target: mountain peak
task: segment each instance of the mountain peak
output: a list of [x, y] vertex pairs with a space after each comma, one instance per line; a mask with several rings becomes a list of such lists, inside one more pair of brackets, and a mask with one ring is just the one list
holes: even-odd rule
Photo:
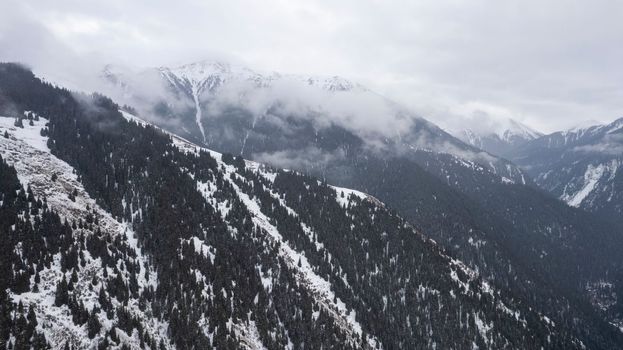
[[157, 68], [164, 76], [174, 76], [181, 79], [185, 79], [192, 84], [202, 85], [207, 80], [217, 81], [223, 83], [230, 81], [254, 81], [258, 86], [265, 87], [271, 86], [273, 82], [278, 80], [283, 81], [301, 82], [309, 86], [317, 87], [330, 92], [361, 90], [366, 90], [364, 87], [345, 78], [335, 75], [331, 76], [315, 75], [291, 74], [284, 74], [272, 71], [264, 72], [242, 65], [216, 60], [207, 59], [195, 62], [172, 67], [161, 66]]
[[520, 122], [513, 119], [507, 119], [507, 127], [503, 133], [504, 139], [509, 140], [510, 137], [521, 137], [528, 140], [535, 139], [539, 137], [543, 136], [543, 134]]
[[159, 67], [158, 70], [165, 75], [173, 75], [179, 78], [188, 80], [192, 84], [201, 84], [207, 80], [224, 82], [234, 80], [242, 80], [263, 81], [271, 78], [276, 73], [268, 74], [262, 74], [245, 66], [220, 61], [210, 60], [203, 60], [170, 68], [168, 67]]
[[611, 133], [615, 131], [619, 130], [623, 128], [623, 117], [617, 119], [611, 123], [607, 125], [608, 131], [608, 133]]
[[515, 146], [541, 137], [543, 134], [514, 119], [508, 118], [507, 119], [497, 120], [486, 123], [482, 126], [474, 128], [468, 128], [456, 132], [456, 135], [463, 141], [473, 146], [477, 147], [494, 154], [502, 155], [511, 148]]

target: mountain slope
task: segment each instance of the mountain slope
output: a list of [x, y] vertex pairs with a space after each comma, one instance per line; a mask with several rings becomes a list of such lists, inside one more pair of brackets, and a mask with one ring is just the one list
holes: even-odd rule
[[[389, 348], [580, 348], [581, 344], [566, 327], [554, 323], [513, 293], [489, 285], [460, 261], [450, 258], [443, 250], [378, 201], [360, 192], [331, 187], [320, 181], [291, 171], [273, 170], [234, 156], [212, 152], [170, 135], [126, 113], [105, 97], [76, 95], [40, 82], [29, 72], [15, 65], [0, 65], [0, 90], [18, 114], [0, 118], [1, 189], [2, 240], [2, 267], [14, 266], [12, 273], [2, 274], [2, 319], [2, 342], [22, 345], [42, 338], [27, 337], [35, 329], [54, 347], [103, 348], [125, 346], [133, 348]], [[48, 215], [59, 229], [49, 230], [37, 223]], [[33, 119], [21, 119], [23, 110]]]
[[518, 164], [525, 168], [535, 179], [538, 185], [572, 206], [595, 212], [617, 216], [623, 214], [623, 173], [620, 169], [623, 162], [623, 118], [606, 125], [598, 125], [561, 132], [553, 133], [530, 142], [511, 153], [510, 157]]
[[[130, 225], [117, 222], [90, 197], [75, 175], [75, 170], [66, 163], [52, 156], [46, 146], [46, 138], [38, 134], [46, 122], [42, 119], [24, 128], [14, 127], [11, 119], [3, 117], [0, 121], [1, 128], [9, 133], [9, 138], [3, 138], [0, 147], [4, 163], [3, 180], [14, 182], [13, 186], [27, 188], [28, 200], [22, 208], [16, 203], [12, 208], [4, 202], [3, 212], [10, 210], [26, 210], [40, 204], [44, 211], [40, 215], [36, 214], [29, 221], [41, 219], [43, 226], [28, 234], [32, 235], [31, 242], [22, 242], [21, 253], [22, 257], [31, 249], [40, 248], [39, 240], [45, 239], [43, 251], [30, 254], [41, 254], [42, 263], [37, 263], [37, 272], [34, 278], [29, 278], [21, 293], [10, 294], [13, 304], [22, 304], [33, 309], [43, 333], [50, 343], [58, 346], [68, 343], [79, 348], [87, 348], [92, 344], [89, 327], [80, 327], [89, 319], [105, 319], [104, 313], [100, 312], [108, 301], [110, 309], [117, 308], [140, 320], [139, 325], [146, 330], [144, 341], [169, 344], [168, 339], [162, 336], [169, 324], [147, 316], [153, 312], [152, 307], [140, 309], [138, 295], [152, 293], [158, 286], [158, 274], [137, 245], [135, 234]], [[118, 280], [130, 287], [131, 293], [124, 304], [117, 299], [108, 299], [106, 295], [114, 293]], [[58, 302], [60, 294], [58, 285], [65, 277], [69, 282], [69, 290], [76, 291], [65, 301]], [[45, 227], [49, 219], [65, 232], [59, 237], [54, 237], [54, 229]], [[127, 337], [132, 334], [125, 327], [121, 327], [122, 321], [116, 318], [119, 325], [116, 336]], [[11, 243], [21, 234], [19, 229], [4, 233]], [[118, 279], [105, 280], [103, 269], [114, 272]], [[13, 164], [17, 177], [11, 178], [8, 164]], [[138, 347], [138, 339], [127, 338], [126, 343]], [[61, 238], [61, 248], [54, 246], [55, 240]], [[85, 318], [75, 317], [84, 312]], [[33, 262], [28, 258], [26, 264]], [[53, 234], [46, 236], [45, 231]]]

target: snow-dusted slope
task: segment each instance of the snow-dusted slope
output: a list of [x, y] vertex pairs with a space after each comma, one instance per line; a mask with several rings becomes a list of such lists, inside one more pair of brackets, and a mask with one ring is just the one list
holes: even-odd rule
[[605, 175], [607, 180], [613, 180], [616, 175], [619, 165], [618, 160], [614, 159], [610, 163], [604, 164], [599, 164], [596, 166], [589, 164], [584, 175], [584, 182], [580, 190], [574, 192], [565, 190], [561, 198], [570, 205], [578, 208], [590, 194], [595, 191], [597, 186], [604, 176]]
[[[241, 201], [249, 211], [252, 217], [253, 223], [268, 233], [267, 237], [275, 246], [279, 247], [278, 253], [296, 273], [297, 280], [314, 295], [329, 314], [333, 316], [337, 324], [354, 338], [356, 334], [361, 337], [361, 325], [355, 320], [353, 311], [348, 309], [346, 305], [337, 298], [332, 290], [331, 283], [314, 272], [316, 268], [309, 263], [304, 253], [296, 250], [286, 242], [281, 234], [271, 221], [261, 210], [257, 199], [253, 199], [240, 188], [232, 178], [237, 178], [244, 181], [244, 177], [238, 175], [239, 169], [222, 161], [222, 154], [203, 148], [175, 135], [170, 135], [174, 144], [184, 152], [199, 155], [201, 151], [207, 152], [217, 161], [223, 172], [224, 177], [233, 188]], [[213, 181], [198, 181], [197, 188], [204, 196], [207, 202], [218, 210], [226, 221], [230, 208], [219, 203], [218, 199], [213, 196], [218, 184]], [[270, 182], [274, 181], [276, 172], [259, 163], [245, 160], [245, 167]], [[351, 194], [365, 201], [368, 196], [357, 191], [342, 189], [336, 200], [343, 203], [348, 203]], [[150, 124], [125, 111], [120, 111], [127, 120], [134, 121], [146, 126]], [[271, 191], [271, 195], [278, 199], [280, 204], [292, 215], [298, 216], [294, 210], [288, 207], [278, 194]], [[301, 228], [311, 237], [317, 236], [312, 229], [302, 221]], [[376, 348], [378, 341], [372, 336], [367, 339], [371, 347]], [[195, 246], [201, 245], [201, 239], [194, 237]], [[204, 245], [205, 248], [197, 249], [209, 251], [210, 247]], [[314, 242], [321, 250], [323, 244]], [[347, 193], [347, 198], [341, 197], [342, 193]]]
[[[40, 135], [48, 121], [41, 119], [30, 125], [26, 122], [24, 128], [14, 126], [14, 118], [0, 117], [0, 135], [8, 131], [9, 138], [0, 137], [0, 154], [4, 160], [15, 167], [23, 186], [31, 188], [36, 196], [47, 199], [47, 204], [63, 218], [71, 222], [77, 221], [92, 212], [99, 218], [99, 227], [107, 240], [121, 237], [125, 248], [133, 250], [140, 265], [146, 268], [150, 279], [140, 278], [138, 282], [141, 288], [157, 288], [158, 277], [142, 253], [130, 225], [116, 221], [91, 198], [77, 179], [74, 168], [52, 155], [46, 144], [48, 138]], [[98, 342], [99, 337], [92, 340], [86, 335], [86, 329], [75, 325], [68, 307], [54, 306], [54, 296], [57, 283], [63, 277], [58, 256], [53, 266], [40, 272], [41, 281], [38, 291], [12, 295], [13, 302], [34, 305], [41, 330], [53, 347], [60, 348], [66, 344], [82, 349], [90, 348]], [[335, 297], [329, 282], [316, 274], [303, 254], [291, 248], [259, 208], [258, 204], [236, 186], [235, 182], [230, 182], [252, 215], [255, 224], [268, 232], [273, 243], [280, 248], [280, 254], [296, 273], [300, 283], [311, 291], [340, 326], [354, 338], [356, 334], [361, 335], [361, 327], [345, 304]], [[98, 299], [100, 288], [106, 289], [105, 284], [91, 284], [94, 278], [105, 282], [99, 260], [84, 252], [86, 264], [81, 270], [74, 288], [81, 293], [73, 293], [90, 311], [95, 307], [101, 309]], [[167, 347], [167, 324], [149, 316], [150, 310], [141, 311], [136, 300], [125, 306], [144, 323], [144, 327], [158, 343], [162, 340]], [[234, 325], [237, 333], [243, 341], [242, 346], [251, 349], [264, 349], [252, 323]], [[217, 183], [197, 182], [197, 189], [203, 193], [207, 201], [221, 212], [224, 219], [230, 209], [224, 206], [213, 196]], [[178, 137], [173, 136], [174, 143], [185, 152], [199, 152], [200, 148]], [[220, 154], [203, 149], [216, 158], [227, 177], [236, 175], [236, 168], [222, 162]], [[274, 179], [275, 173], [264, 169], [260, 164], [248, 162], [246, 166], [268, 179]], [[124, 344], [139, 349], [139, 340], [116, 329]], [[212, 249], [196, 237], [192, 240], [198, 252], [209, 254]], [[99, 317], [103, 325], [102, 334], [110, 331], [113, 324], [102, 311]], [[122, 112], [127, 119], [148, 125], [130, 114]], [[374, 337], [368, 337], [369, 346], [376, 349], [377, 341]], [[74, 200], [69, 200], [73, 192], [77, 194]], [[85, 229], [82, 233], [88, 235], [94, 234]], [[313, 236], [312, 230], [305, 226], [308, 233]]]
[[[14, 126], [14, 119], [0, 116], [0, 154], [5, 161], [16, 168], [18, 176], [24, 188], [29, 187], [36, 197], [46, 198], [48, 206], [59, 214], [62, 219], [71, 222], [77, 222], [92, 214], [99, 221], [97, 234], [93, 229], [81, 228], [75, 233], [90, 237], [95, 235], [104, 240], [121, 240], [118, 246], [109, 248], [130, 251], [134, 254], [118, 256], [117, 266], [138, 262], [141, 269], [137, 282], [140, 291], [157, 288], [158, 278], [154, 268], [138, 246], [136, 237], [130, 225], [116, 221], [92, 199], [78, 180], [73, 168], [63, 161], [51, 154], [46, 144], [47, 138], [40, 134], [47, 121], [42, 118], [30, 125], [25, 120], [23, 128]], [[105, 333], [110, 331], [113, 323], [118, 318], [109, 319], [102, 310], [97, 316], [103, 326], [96, 339], [88, 339], [86, 326], [77, 326], [72, 319], [72, 314], [67, 306], [58, 306], [54, 304], [57, 285], [64, 275], [69, 279], [71, 273], [61, 271], [61, 255], [57, 254], [52, 265], [43, 269], [39, 274], [41, 280], [38, 284], [38, 291], [10, 295], [15, 303], [34, 306], [39, 324], [38, 329], [42, 332], [53, 347], [60, 349], [66, 344], [77, 349], [88, 349], [98, 342]], [[77, 274], [78, 278], [74, 285], [76, 299], [90, 311], [94, 308], [102, 309], [99, 298], [101, 288], [107, 291], [107, 280], [103, 275], [103, 269], [108, 269], [108, 273], [113, 274], [113, 268], [103, 267], [101, 259], [91, 256], [88, 250], [83, 250], [84, 264]], [[168, 324], [150, 316], [153, 312], [150, 307], [140, 307], [138, 300], [132, 299], [125, 307], [132, 315], [138, 318], [146, 331], [157, 343], [162, 342], [166, 349], [172, 348], [166, 335]], [[134, 349], [140, 349], [139, 339], [117, 328], [116, 333], [126, 345]], [[122, 280], [129, 281], [129, 274], [121, 269], [118, 275]], [[111, 299], [114, 306], [124, 306], [113, 299]], [[9, 133], [7, 138], [1, 136], [5, 132]], [[71, 201], [72, 193], [76, 197]]]
[[[357, 320], [357, 313], [336, 296], [331, 282], [315, 272], [321, 267], [313, 265], [306, 255], [310, 252], [301, 251], [287, 241], [272, 222], [272, 218], [267, 216], [261, 209], [262, 202], [245, 192], [241, 185], [248, 181], [240, 172], [240, 168], [224, 161], [222, 154], [197, 145], [174, 134], [169, 134], [174, 144], [184, 152], [198, 155], [202, 152], [207, 152], [217, 161], [229, 183], [251, 214], [253, 223], [267, 232], [269, 240], [279, 248], [278, 252], [296, 273], [297, 280], [314, 295], [322, 306], [335, 320], [337, 324], [353, 337], [362, 336], [362, 326]], [[525, 316], [522, 312], [506, 305], [500, 295], [489, 283], [480, 278], [478, 273], [468, 267], [463, 262], [440, 253], [453, 285], [448, 293], [454, 300], [459, 295], [479, 298], [490, 298], [494, 309], [516, 322], [524, 328], [528, 326]], [[265, 180], [263, 188], [276, 200], [275, 204], [282, 207], [291, 215], [301, 220], [300, 227], [317, 251], [328, 256], [330, 261], [333, 253], [320, 241], [318, 232], [314, 232], [313, 223], [305, 221], [304, 216], [298, 214], [296, 210], [288, 206], [287, 195], [279, 192], [276, 177], [284, 171], [276, 170], [257, 162], [244, 160], [244, 170], [255, 173]], [[377, 199], [363, 192], [341, 187], [329, 186], [334, 192], [334, 199], [343, 208], [355, 208], [366, 202], [377, 210], [385, 210], [385, 205]], [[486, 316], [479, 313], [472, 315], [476, 330], [484, 343], [494, 347], [496, 337], [494, 333], [495, 323], [486, 320]], [[198, 189], [210, 204], [219, 210], [225, 220], [230, 208], [220, 202], [213, 196], [218, 183], [198, 181]], [[439, 296], [442, 291], [419, 284], [417, 294]], [[145, 126], [156, 127], [127, 112], [121, 111], [125, 118]], [[383, 344], [372, 334], [368, 334], [367, 342], [371, 348], [383, 348]], [[437, 244], [433, 241], [426, 238], [405, 222], [401, 224], [410, 230], [413, 235], [420, 237], [436, 248]], [[549, 328], [552, 324], [548, 317], [538, 314], [540, 321]], [[348, 275], [340, 273], [340, 277], [351, 292], [356, 293], [348, 283]], [[196, 249], [209, 251], [209, 247], [199, 248], [195, 245]], [[376, 270], [373, 274], [377, 274], [379, 269], [377, 265]], [[387, 303], [387, 295], [382, 298]], [[342, 269], [337, 265], [337, 271]], [[435, 343], [428, 343], [435, 347]]]

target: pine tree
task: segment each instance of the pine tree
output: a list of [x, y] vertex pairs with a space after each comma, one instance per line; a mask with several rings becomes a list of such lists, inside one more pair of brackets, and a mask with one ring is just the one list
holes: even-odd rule
[[95, 306], [89, 316], [87, 323], [88, 336], [91, 340], [92, 339], [98, 334], [101, 328], [101, 325], [99, 321], [95, 311], [96, 311]]
[[58, 306], [66, 305], [68, 302], [69, 298], [68, 289], [68, 285], [66, 281], [64, 274], [63, 277], [61, 281], [57, 284], [57, 286], [55, 294], [55, 305]]
[[24, 128], [23, 122], [21, 117], [17, 117], [15, 120], [14, 125], [16, 127]]

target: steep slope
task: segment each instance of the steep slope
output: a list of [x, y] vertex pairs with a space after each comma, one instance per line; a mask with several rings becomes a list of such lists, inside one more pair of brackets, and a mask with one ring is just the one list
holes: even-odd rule
[[623, 212], [623, 173], [620, 169], [623, 162], [623, 118], [606, 125], [598, 125], [561, 132], [554, 133], [532, 141], [517, 149], [509, 155], [515, 162], [525, 168], [535, 179], [538, 185], [572, 206], [611, 216], [620, 216]]
[[499, 156], [505, 156], [514, 149], [525, 143], [533, 140], [544, 135], [513, 119], [507, 119], [501, 121], [492, 127], [474, 128], [463, 129], [452, 133], [460, 139], [468, 144]]
[[103, 348], [125, 346], [133, 348], [401, 348], [579, 348], [583, 344], [563, 325], [555, 324], [526, 301], [507, 291], [492, 287], [462, 263], [454, 259], [379, 202], [363, 193], [329, 186], [317, 180], [294, 172], [273, 170], [234, 156], [217, 154], [163, 132], [120, 111], [113, 102], [100, 96], [81, 96], [42, 83], [17, 65], [0, 65], [0, 89], [15, 111], [27, 110], [32, 122], [20, 114], [0, 118], [0, 148], [2, 239], [2, 285], [1, 342], [41, 348], [46, 341], [54, 347]]
[[[0, 141], [0, 152], [3, 158], [2, 180], [14, 187], [13, 192], [4, 192], [4, 196], [13, 196], [16, 189], [20, 192], [13, 205], [3, 200], [3, 215], [11, 211], [17, 214], [30, 211], [32, 216], [23, 223], [24, 227], [3, 231], [7, 252], [14, 251], [21, 259], [13, 255], [12, 260], [23, 263], [22, 268], [16, 270], [17, 263], [8, 275], [19, 274], [24, 268], [28, 277], [20, 288], [15, 288], [18, 279], [5, 281], [5, 287], [13, 287], [10, 296], [14, 305], [20, 304], [32, 309], [37, 317], [38, 329], [50, 343], [57, 346], [67, 344], [80, 348], [88, 348], [93, 342], [93, 332], [104, 333], [112, 330], [111, 337], [121, 337], [127, 345], [138, 347], [141, 341], [171, 347], [165, 334], [168, 324], [151, 317], [153, 310], [151, 306], [140, 306], [140, 299], [154, 292], [158, 285], [158, 274], [137, 245], [135, 234], [130, 224], [117, 222], [90, 197], [78, 180], [74, 169], [66, 163], [51, 155], [44, 138], [40, 133], [47, 121], [40, 119], [25, 127], [14, 127], [13, 119], [1, 117], [0, 128], [10, 136]], [[139, 338], [132, 338], [132, 322], [146, 332]], [[21, 340], [15, 331], [13, 342], [17, 348]], [[19, 223], [18, 218], [10, 218], [2, 224]], [[34, 264], [36, 273], [27, 269]], [[34, 221], [35, 229], [26, 229]], [[122, 302], [117, 293], [126, 296]], [[113, 324], [117, 325], [118, 330], [111, 329]]]

